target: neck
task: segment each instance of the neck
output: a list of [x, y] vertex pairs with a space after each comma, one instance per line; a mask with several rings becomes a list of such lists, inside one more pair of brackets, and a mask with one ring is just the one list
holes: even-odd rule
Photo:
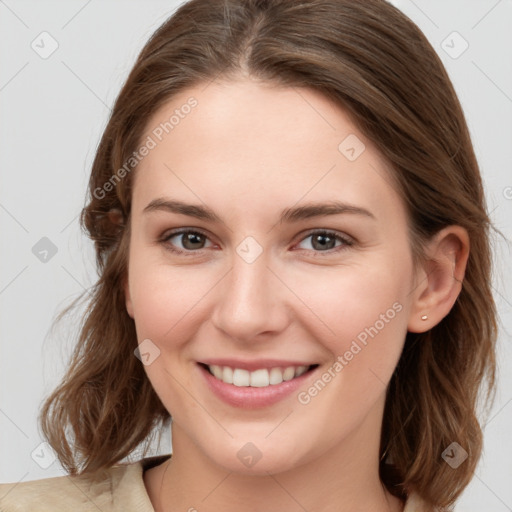
[[241, 509], [250, 512], [254, 512], [269, 508], [283, 512], [303, 510], [319, 512], [354, 512], [372, 510], [381, 512], [402, 512], [403, 502], [389, 493], [380, 480], [378, 472], [379, 456], [380, 428], [375, 429], [375, 421], [381, 419], [378, 414], [370, 414], [356, 430], [326, 453], [311, 459], [286, 471], [254, 475], [234, 472], [220, 466], [204, 454], [179, 426], [173, 424], [172, 435], [173, 454], [171, 459], [162, 466], [156, 486], [150, 494], [156, 511], [213, 511], [234, 512]]

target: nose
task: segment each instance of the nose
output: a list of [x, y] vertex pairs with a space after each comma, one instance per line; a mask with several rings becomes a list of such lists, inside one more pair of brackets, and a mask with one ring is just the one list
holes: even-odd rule
[[250, 264], [236, 254], [233, 258], [233, 266], [221, 283], [216, 288], [215, 305], [212, 317], [213, 324], [228, 337], [233, 338], [241, 342], [251, 342], [265, 335], [265, 340], [271, 334], [275, 335], [285, 329], [290, 320], [290, 306], [287, 302], [293, 294], [288, 290], [283, 282], [269, 266], [269, 262], [264, 253]]

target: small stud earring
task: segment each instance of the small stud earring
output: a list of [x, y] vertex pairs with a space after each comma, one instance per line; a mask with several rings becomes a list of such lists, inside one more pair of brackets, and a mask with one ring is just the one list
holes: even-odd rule
[[421, 320], [425, 321], [429, 318], [428, 317], [427, 315], [423, 315], [422, 317], [421, 315]]

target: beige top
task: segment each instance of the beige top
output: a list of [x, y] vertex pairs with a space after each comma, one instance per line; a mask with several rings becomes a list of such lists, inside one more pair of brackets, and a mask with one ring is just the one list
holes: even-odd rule
[[[161, 463], [168, 459], [170, 455], [161, 455], [145, 458], [134, 463], [117, 465], [105, 471], [102, 475], [92, 479], [90, 475], [63, 476], [24, 482], [4, 484], [0, 484], [0, 512], [60, 512], [155, 512], [146, 490], [143, 479], [143, 471]], [[404, 512], [428, 512], [417, 495], [411, 494], [407, 500]]]

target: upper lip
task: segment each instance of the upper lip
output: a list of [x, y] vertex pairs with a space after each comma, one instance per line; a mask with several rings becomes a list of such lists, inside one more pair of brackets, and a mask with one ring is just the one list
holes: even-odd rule
[[226, 358], [214, 358], [200, 361], [198, 362], [209, 366], [213, 365], [244, 369], [248, 371], [254, 371], [260, 369], [270, 369], [276, 367], [286, 368], [292, 366], [294, 367], [303, 366], [309, 367], [318, 363], [311, 363], [311, 362], [283, 360], [277, 359], [263, 359], [246, 361]]

